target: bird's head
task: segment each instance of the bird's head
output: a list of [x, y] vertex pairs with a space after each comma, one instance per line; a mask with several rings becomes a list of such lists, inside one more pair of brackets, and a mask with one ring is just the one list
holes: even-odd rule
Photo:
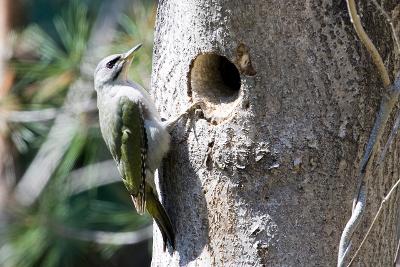
[[94, 82], [96, 91], [104, 86], [104, 85], [112, 83], [119, 80], [127, 80], [127, 73], [132, 61], [135, 52], [143, 45], [139, 44], [134, 47], [125, 53], [119, 54], [111, 55], [101, 60], [97, 66], [94, 75]]

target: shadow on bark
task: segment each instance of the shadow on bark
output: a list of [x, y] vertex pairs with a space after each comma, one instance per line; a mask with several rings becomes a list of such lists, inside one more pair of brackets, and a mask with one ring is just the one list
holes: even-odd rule
[[167, 211], [170, 216], [176, 232], [176, 250], [179, 254], [180, 266], [186, 266], [192, 261], [199, 257], [208, 241], [209, 224], [207, 214], [207, 206], [201, 182], [189, 159], [189, 154], [187, 140], [187, 136], [192, 129], [193, 120], [190, 126], [186, 130], [182, 127], [176, 127], [172, 134], [171, 146], [171, 150], [167, 158], [164, 162], [163, 174], [164, 180], [162, 184], [162, 192], [167, 192], [163, 197]]

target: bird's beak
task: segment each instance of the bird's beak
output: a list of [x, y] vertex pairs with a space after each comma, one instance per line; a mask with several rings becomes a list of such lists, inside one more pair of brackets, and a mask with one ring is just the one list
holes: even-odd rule
[[128, 61], [132, 59], [134, 54], [142, 45], [143, 44], [139, 44], [135, 46], [131, 49], [122, 55], [122, 59], [125, 61]]
[[125, 81], [127, 78], [127, 76], [129, 68], [132, 62], [133, 57], [135, 53], [142, 45], [143, 44], [138, 44], [128, 51], [126, 53], [122, 54], [121, 59], [123, 65], [122, 68], [122, 77]]

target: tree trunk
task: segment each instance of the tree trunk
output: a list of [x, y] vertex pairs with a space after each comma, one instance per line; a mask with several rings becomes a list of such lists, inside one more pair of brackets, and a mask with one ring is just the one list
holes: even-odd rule
[[[345, 1], [280, 1], [166, 0], [160, 1], [157, 17], [152, 83], [152, 93], [164, 117], [172, 117], [196, 101], [203, 101], [203, 117], [197, 113], [186, 121], [182, 121], [173, 132], [173, 145], [163, 171], [161, 182], [161, 196], [176, 229], [177, 252], [163, 253], [160, 235], [157, 228], [153, 248], [153, 266], [332, 266], [336, 264], [340, 235], [351, 213], [352, 201], [357, 185], [357, 169], [384, 90], [369, 56], [358, 40], [348, 16]], [[399, 197], [397, 192], [358, 259], [362, 266], [389, 266], [394, 259], [398, 231], [396, 201]], [[383, 195], [398, 178], [400, 142], [395, 140], [381, 169], [375, 177], [367, 177], [369, 187], [367, 213], [356, 236], [361, 238], [378, 207]], [[371, 5], [359, 7], [367, 30], [392, 72], [399, 62], [388, 26], [383, 16]], [[384, 7], [389, 11], [400, 8], [397, 0], [386, 0]], [[358, 242], [353, 242], [353, 248], [357, 248]]]

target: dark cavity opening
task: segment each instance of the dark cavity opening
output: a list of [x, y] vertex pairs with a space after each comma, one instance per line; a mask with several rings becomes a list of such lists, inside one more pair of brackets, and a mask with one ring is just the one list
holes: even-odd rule
[[234, 101], [238, 98], [241, 85], [240, 73], [236, 66], [230, 61], [226, 57], [211, 53], [198, 55], [191, 64], [189, 84], [189, 95], [193, 96], [196, 99], [211, 102], [216, 104], [221, 103], [229, 103]]

